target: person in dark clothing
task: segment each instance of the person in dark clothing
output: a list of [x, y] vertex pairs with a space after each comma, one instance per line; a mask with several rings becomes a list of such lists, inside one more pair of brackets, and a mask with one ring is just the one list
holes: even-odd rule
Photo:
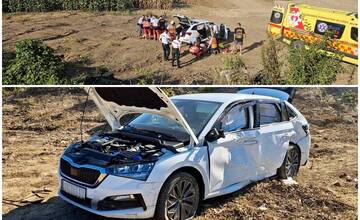
[[175, 66], [175, 60], [177, 64], [178, 69], [179, 68], [181, 68], [180, 63], [180, 56], [181, 42], [179, 40], [179, 35], [177, 35], [175, 39], [175, 40], [172, 41], [172, 66]]
[[163, 16], [160, 16], [159, 21], [159, 26], [160, 34], [162, 34], [166, 29], [166, 25], [167, 27], [166, 22], [166, 21]]
[[244, 28], [241, 27], [241, 23], [238, 23], [238, 27], [235, 28], [234, 33], [234, 51], [240, 50], [240, 56], [242, 53], [243, 41], [244, 41], [246, 34]]

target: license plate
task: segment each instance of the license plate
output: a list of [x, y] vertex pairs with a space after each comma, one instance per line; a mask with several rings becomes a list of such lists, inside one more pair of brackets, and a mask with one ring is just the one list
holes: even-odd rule
[[61, 189], [65, 192], [71, 195], [81, 199], [85, 199], [86, 197], [86, 189], [72, 184], [68, 182], [63, 180], [61, 185]]

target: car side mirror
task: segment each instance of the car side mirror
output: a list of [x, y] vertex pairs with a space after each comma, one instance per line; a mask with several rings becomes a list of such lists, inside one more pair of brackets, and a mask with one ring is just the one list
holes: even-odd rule
[[205, 140], [209, 142], [213, 142], [219, 139], [220, 138], [225, 138], [224, 132], [223, 130], [219, 130], [216, 128], [212, 128], [209, 132], [205, 137]]

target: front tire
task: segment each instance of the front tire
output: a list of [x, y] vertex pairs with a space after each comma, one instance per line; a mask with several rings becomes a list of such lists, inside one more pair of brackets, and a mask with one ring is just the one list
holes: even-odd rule
[[196, 213], [199, 203], [200, 197], [200, 193], [198, 184], [196, 180], [193, 176], [189, 174], [184, 172], [180, 172], [173, 175], [165, 182], [160, 192], [156, 206], [156, 209], [154, 219], [163, 220], [179, 220], [190, 219], [194, 217]]
[[300, 49], [305, 47], [305, 42], [304, 42], [300, 40], [295, 40], [297, 41], [293, 41], [291, 45], [292, 45], [292, 47], [296, 49]]
[[283, 179], [287, 179], [289, 177], [295, 177], [298, 173], [300, 166], [300, 159], [301, 155], [300, 151], [296, 146], [292, 145], [290, 145], [288, 150], [285, 156], [285, 158], [282, 165], [281, 166], [278, 170], [278, 177]]

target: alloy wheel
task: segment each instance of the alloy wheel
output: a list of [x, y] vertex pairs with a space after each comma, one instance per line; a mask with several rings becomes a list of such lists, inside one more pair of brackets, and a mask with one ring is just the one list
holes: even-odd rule
[[287, 177], [291, 177], [296, 176], [299, 168], [300, 162], [299, 158], [299, 154], [297, 150], [298, 149], [293, 148], [289, 150], [287, 154], [285, 166], [286, 170], [286, 173]]
[[191, 218], [195, 213], [197, 198], [195, 188], [192, 182], [188, 180], [179, 180], [171, 189], [166, 202], [166, 214], [170, 220], [181, 220]]

